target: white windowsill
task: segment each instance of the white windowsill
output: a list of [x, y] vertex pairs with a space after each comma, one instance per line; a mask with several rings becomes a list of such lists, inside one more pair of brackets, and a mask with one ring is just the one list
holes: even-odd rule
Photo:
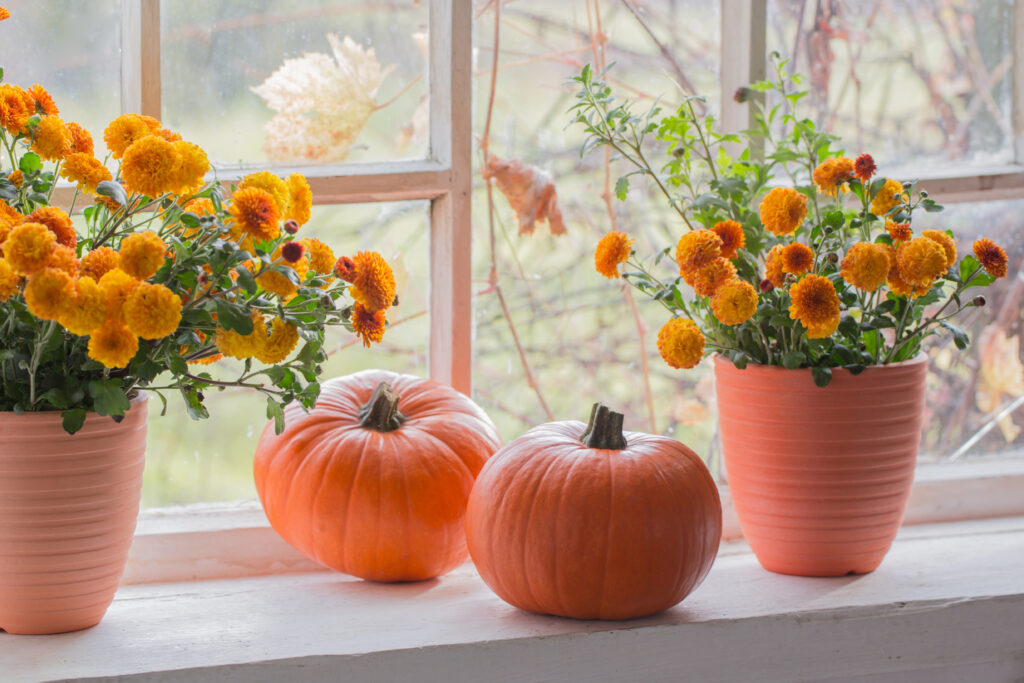
[[881, 569], [867, 576], [821, 579], [787, 577], [762, 570], [740, 542], [726, 545], [705, 583], [679, 606], [654, 617], [627, 622], [584, 622], [528, 614], [510, 607], [491, 594], [469, 564], [436, 581], [395, 585], [374, 584], [327, 572], [123, 587], [104, 621], [95, 628], [72, 634], [39, 637], [0, 635], [0, 660], [5, 683], [101, 677], [169, 681], [530, 681], [621, 680], [666, 681], [787, 680], [1016, 681], [1024, 675], [1024, 517], [905, 527]]

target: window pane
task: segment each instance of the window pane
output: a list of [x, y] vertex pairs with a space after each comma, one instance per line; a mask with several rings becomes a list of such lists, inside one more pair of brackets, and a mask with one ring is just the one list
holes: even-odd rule
[[104, 157], [103, 131], [107, 124], [120, 113], [120, 0], [97, 0], [86, 3], [72, 0], [8, 0], [3, 3], [12, 16], [0, 26], [0, 64], [4, 69], [4, 82], [16, 84], [26, 88], [36, 83], [42, 85], [53, 97], [65, 121], [79, 123], [92, 133], [99, 159]]
[[[332, 355], [323, 366], [323, 380], [369, 368], [381, 368], [424, 376], [427, 372], [427, 346], [429, 322], [427, 307], [429, 238], [426, 202], [400, 202], [383, 204], [314, 207], [312, 218], [298, 236], [315, 237], [329, 244], [338, 256], [365, 250], [379, 251], [394, 268], [400, 305], [389, 312], [390, 327], [385, 334], [383, 343], [367, 350], [344, 328], [329, 330], [325, 349]], [[190, 420], [179, 396], [168, 395], [168, 414], [160, 417], [160, 399], [151, 395], [146, 469], [143, 492], [143, 506], [148, 507], [199, 502], [250, 499], [256, 496], [252, 476], [252, 457], [265, 422], [265, 399], [257, 393], [231, 389], [219, 393], [208, 389], [206, 402], [212, 418], [199, 422]], [[228, 358], [208, 368], [215, 374], [222, 365], [226, 380], [236, 378], [234, 361]]]
[[162, 48], [163, 112], [166, 124], [206, 149], [215, 164], [264, 163], [319, 164], [424, 157], [427, 149], [426, 58], [427, 2], [390, 2], [386, 8], [374, 3], [330, 2], [326, 0], [177, 0], [162, 4]]
[[810, 96], [804, 100], [803, 113], [842, 137], [848, 153], [869, 152], [887, 168], [885, 173], [969, 172], [968, 165], [985, 166], [1012, 162], [1012, 0], [952, 0], [940, 3], [929, 0], [911, 0], [899, 3], [871, 3], [849, 0], [825, 3], [811, 0], [770, 0], [767, 45], [793, 61], [790, 68], [806, 75]]

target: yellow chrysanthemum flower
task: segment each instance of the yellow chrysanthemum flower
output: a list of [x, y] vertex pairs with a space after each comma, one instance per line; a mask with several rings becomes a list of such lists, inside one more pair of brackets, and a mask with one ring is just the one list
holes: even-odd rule
[[5, 257], [13, 269], [21, 275], [29, 275], [46, 266], [56, 247], [57, 242], [56, 237], [46, 226], [39, 223], [27, 222], [13, 227], [2, 245], [2, 250]]
[[836, 157], [823, 162], [814, 170], [812, 177], [820, 192], [828, 196], [835, 197], [840, 189], [847, 190], [847, 182], [854, 177], [854, 161], [844, 157]]
[[92, 194], [96, 192], [97, 185], [101, 182], [112, 180], [113, 176], [103, 163], [88, 153], [72, 153], [65, 158], [60, 170], [60, 175], [70, 181], [78, 184], [79, 190]]
[[184, 204], [182, 207], [184, 211], [193, 213], [200, 217], [205, 216], [214, 216], [216, 212], [213, 202], [209, 198], [202, 197], [192, 199]]
[[787, 235], [794, 232], [803, 222], [807, 214], [807, 197], [792, 188], [784, 187], [779, 187], [771, 190], [763, 199], [759, 207], [760, 219], [765, 229], [777, 235]]
[[629, 257], [632, 251], [633, 240], [625, 233], [620, 231], [610, 231], [601, 238], [596, 246], [594, 256], [595, 268], [597, 272], [607, 278], [614, 279], [619, 277], [618, 264], [625, 262]]
[[80, 265], [82, 277], [90, 277], [98, 282], [106, 273], [118, 267], [118, 254], [112, 248], [101, 246], [83, 255]]
[[75, 122], [68, 122], [66, 125], [72, 136], [72, 153], [82, 153], [92, 156], [94, 153], [94, 142], [91, 134], [82, 126]]
[[90, 336], [87, 349], [88, 356], [108, 368], [119, 368], [126, 367], [138, 350], [138, 338], [123, 324], [114, 320], [109, 320], [99, 328], [93, 331]]
[[267, 192], [274, 200], [278, 216], [287, 216], [289, 212], [289, 203], [290, 193], [288, 185], [285, 181], [272, 173], [266, 171], [262, 171], [246, 175], [238, 185], [239, 190], [250, 188], [258, 188]]
[[73, 294], [59, 321], [69, 332], [81, 336], [85, 336], [102, 326], [107, 317], [108, 305], [106, 293], [92, 277], [82, 277], [73, 283]]
[[173, 144], [157, 136], [149, 135], [138, 140], [128, 147], [122, 158], [121, 175], [130, 191], [139, 193], [154, 198], [175, 190], [178, 184], [178, 175], [182, 161], [181, 156]]
[[392, 269], [380, 254], [376, 252], [359, 252], [352, 259], [353, 265], [353, 275], [346, 275], [345, 279], [350, 283], [349, 292], [354, 300], [361, 303], [370, 311], [376, 311], [385, 309], [392, 305], [396, 291], [396, 285]]
[[307, 238], [301, 242], [309, 256], [310, 266], [313, 272], [322, 275], [330, 275], [337, 259], [329, 246], [316, 238]]
[[1007, 274], [1008, 259], [1005, 250], [989, 238], [983, 238], [973, 242], [973, 250], [976, 257], [989, 274], [997, 278], [1005, 277]]
[[24, 293], [26, 305], [31, 313], [38, 318], [45, 320], [59, 320], [73, 293], [71, 277], [65, 272], [52, 268], [45, 268], [31, 275], [26, 282]]
[[954, 241], [949, 235], [944, 232], [936, 230], [926, 230], [922, 232], [922, 236], [935, 242], [943, 248], [946, 262], [946, 268], [949, 269], [955, 264], [957, 256], [957, 249]]
[[126, 113], [115, 118], [107, 127], [104, 132], [104, 141], [115, 159], [120, 159], [127, 149], [139, 139], [152, 135], [152, 131], [149, 125], [137, 114]]
[[124, 320], [132, 333], [144, 339], [154, 340], [164, 338], [175, 332], [182, 318], [182, 303], [180, 298], [164, 285], [142, 282], [126, 299], [124, 305]]
[[732, 262], [722, 256], [697, 269], [687, 270], [683, 272], [684, 281], [700, 296], [709, 297], [714, 296], [718, 289], [723, 285], [736, 277], [736, 268]]
[[198, 191], [204, 186], [204, 176], [209, 171], [210, 165], [207, 155], [203, 149], [193, 143], [179, 140], [173, 143], [174, 148], [179, 156], [180, 162], [174, 176], [172, 191], [180, 195], [189, 195]]
[[52, 115], [59, 115], [59, 109], [52, 97], [38, 82], [26, 90], [32, 97], [34, 102], [35, 112], [39, 114]]
[[18, 188], [20, 189], [22, 187], [24, 180], [23, 172], [19, 169], [16, 169], [8, 175], [8, 180]]
[[77, 235], [71, 219], [61, 208], [50, 206], [45, 206], [37, 209], [25, 217], [25, 222], [31, 222], [43, 224], [53, 233], [57, 239], [58, 244], [74, 249], [77, 245]]
[[52, 268], [63, 271], [72, 277], [76, 277], [79, 272], [80, 265], [74, 249], [58, 244], [46, 265], [47, 268]]
[[739, 280], [732, 280], [719, 288], [710, 302], [712, 312], [719, 321], [727, 325], [737, 325], [749, 320], [757, 310], [758, 302], [757, 292], [750, 283]]
[[864, 242], [860, 242], [851, 246], [840, 264], [842, 276], [846, 282], [863, 291], [872, 292], [885, 283], [888, 278], [890, 270], [889, 250], [887, 245]]
[[745, 235], [741, 225], [737, 221], [731, 220], [727, 220], [716, 223], [711, 229], [722, 241], [721, 252], [721, 256], [728, 259], [732, 259], [736, 257], [739, 250], [745, 246]]
[[24, 221], [24, 216], [4, 201], [0, 199], [0, 228], [12, 228], [16, 225]]
[[883, 186], [873, 200], [870, 209], [872, 213], [878, 216], [886, 215], [890, 210], [904, 201], [903, 187], [901, 183], [892, 179], [887, 179]]
[[766, 264], [765, 277], [775, 288], [779, 288], [783, 286], [785, 282], [785, 274], [783, 268], [782, 253], [785, 247], [781, 244], [776, 244], [769, 252], [766, 257]]
[[253, 332], [248, 335], [242, 335], [234, 331], [219, 327], [216, 329], [215, 338], [216, 346], [223, 355], [242, 360], [253, 357], [257, 352], [267, 335], [266, 323], [259, 312], [253, 311], [251, 315], [254, 327]]
[[296, 346], [299, 338], [298, 328], [280, 318], [276, 318], [272, 321], [268, 336], [256, 347], [255, 357], [261, 362], [270, 365], [283, 362]]
[[276, 239], [280, 234], [280, 214], [273, 196], [264, 189], [257, 187], [249, 187], [236, 190], [232, 197], [228, 211], [232, 216], [231, 220], [233, 229], [232, 237], [238, 240], [243, 233], [249, 235], [255, 239], [265, 241]]
[[909, 284], [924, 287], [930, 287], [934, 280], [946, 271], [946, 253], [940, 244], [923, 236], [911, 240], [898, 249], [897, 256], [900, 276]]
[[21, 276], [17, 274], [5, 258], [0, 258], [0, 301], [5, 302], [20, 291]]
[[18, 86], [0, 83], [0, 125], [13, 135], [17, 135], [25, 130], [28, 120], [34, 113], [35, 104], [31, 95]]
[[[273, 270], [269, 270], [256, 278], [257, 284], [265, 290], [274, 294], [286, 301], [292, 298], [296, 295], [298, 288], [286, 275]], [[305, 280], [310, 266], [309, 260], [304, 254], [294, 263], [285, 262], [282, 254], [283, 245], [277, 247], [272, 255], [272, 259], [276, 266], [280, 266], [293, 269], [300, 283]]]
[[807, 329], [809, 338], [822, 338], [830, 336], [838, 326], [840, 318], [840, 302], [834, 286], [828, 278], [810, 273], [790, 288], [791, 304], [789, 308], [790, 317], [803, 323]]
[[139, 280], [145, 280], [153, 276], [165, 262], [167, 247], [163, 240], [154, 232], [146, 231], [132, 234], [122, 240], [118, 257], [118, 264], [120, 269]]
[[686, 271], [695, 270], [708, 264], [721, 256], [722, 240], [714, 231], [704, 229], [690, 231], [682, 235], [676, 245], [675, 258], [681, 274]]
[[355, 334], [362, 338], [364, 347], [369, 348], [372, 342], [378, 343], [382, 341], [386, 326], [386, 312], [384, 308], [373, 312], [357, 301], [353, 306], [351, 318], [351, 323]]
[[124, 321], [124, 303], [128, 297], [141, 282], [119, 268], [115, 268], [104, 274], [97, 283], [103, 289], [107, 297], [108, 305], [108, 318], [120, 322]]
[[782, 272], [798, 276], [811, 270], [814, 265], [814, 253], [812, 249], [803, 243], [796, 242], [785, 246], [780, 253]]
[[705, 341], [704, 335], [692, 320], [680, 318], [672, 318], [659, 331], [657, 338], [657, 346], [662, 357], [669, 366], [678, 369], [688, 369], [696, 366], [703, 357]]
[[71, 132], [59, 117], [44, 115], [40, 119], [33, 136], [33, 142], [30, 149], [39, 155], [43, 160], [59, 161], [72, 152], [74, 139]]
[[289, 199], [288, 208], [284, 214], [286, 219], [294, 220], [301, 226], [306, 224], [310, 220], [312, 203], [312, 192], [305, 177], [298, 173], [293, 173], [287, 178], [288, 195]]

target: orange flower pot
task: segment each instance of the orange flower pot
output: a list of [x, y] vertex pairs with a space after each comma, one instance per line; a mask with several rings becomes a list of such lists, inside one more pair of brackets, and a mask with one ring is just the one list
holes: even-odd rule
[[141, 494], [146, 438], [146, 398], [135, 399], [131, 409], [120, 423], [91, 413], [78, 433], [69, 436], [63, 429], [59, 412], [19, 413], [0, 412], [0, 629], [16, 634], [47, 634], [78, 630], [98, 624], [110, 605], [123, 574], [136, 523]]
[[728, 483], [743, 533], [762, 566], [778, 573], [807, 576], [833, 576], [871, 572], [879, 566], [897, 533], [910, 491], [922, 429], [927, 360], [923, 354], [907, 362], [867, 368], [857, 376], [844, 369], [834, 369], [832, 382], [823, 389], [814, 384], [810, 370], [751, 365], [740, 371], [727, 358], [715, 357], [715, 372], [720, 428]]

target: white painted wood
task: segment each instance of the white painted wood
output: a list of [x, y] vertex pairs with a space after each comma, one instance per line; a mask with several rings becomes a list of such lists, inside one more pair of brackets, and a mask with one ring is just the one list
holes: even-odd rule
[[1015, 139], [1015, 160], [1018, 165], [1024, 166], [1024, 0], [1014, 0], [1014, 11], [1012, 31], [1013, 39], [1013, 52], [1014, 60], [1012, 74], [1012, 82], [1013, 98], [1011, 103], [1013, 119], [1013, 128]]
[[133, 680], [190, 681], [681, 681], [910, 680], [1019, 681], [1024, 674], [1024, 518], [907, 528], [879, 570], [867, 576], [821, 579], [790, 577], [764, 572], [749, 553], [722, 554], [705, 583], [681, 605], [657, 616], [621, 623], [577, 621], [528, 614], [508, 606], [491, 593], [468, 565], [436, 581], [393, 585], [374, 584], [327, 572], [286, 576], [124, 587], [102, 624], [88, 631], [51, 637], [0, 636], [0, 672], [5, 682], [133, 676]]
[[160, 0], [121, 0], [121, 108], [123, 112], [132, 112], [161, 118], [160, 16]]
[[721, 55], [720, 74], [721, 100], [720, 131], [731, 133], [737, 133], [753, 126], [754, 100], [763, 99], [760, 95], [752, 94], [751, 101], [742, 103], [735, 101], [734, 96], [738, 89], [765, 78], [766, 58], [766, 0], [720, 0], [721, 18]]

